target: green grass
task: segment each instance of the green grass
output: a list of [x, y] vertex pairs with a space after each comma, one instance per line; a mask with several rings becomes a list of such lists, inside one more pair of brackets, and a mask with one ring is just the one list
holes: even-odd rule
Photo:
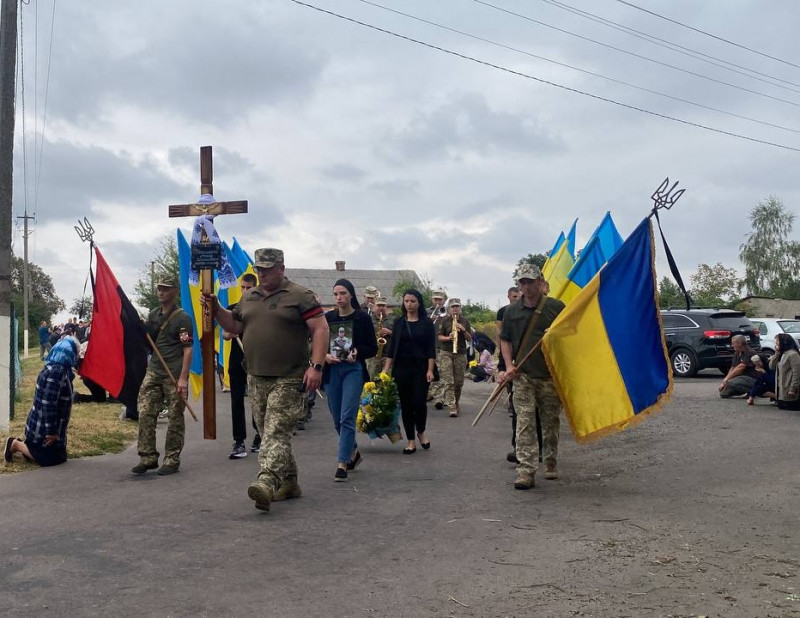
[[[120, 403], [107, 404], [85, 403], [73, 405], [68, 432], [68, 458], [75, 458], [121, 452], [136, 438], [138, 426], [135, 422], [119, 420], [119, 414], [122, 407]], [[15, 407], [15, 419], [10, 422], [10, 435], [23, 438], [25, 424], [32, 402], [37, 376], [43, 365], [39, 359], [37, 349], [31, 351], [32, 356], [22, 361], [22, 381]], [[16, 455], [13, 462], [0, 468], [0, 474], [13, 473], [38, 467], [23, 461]], [[80, 378], [76, 376], [74, 383], [77, 392], [88, 393]], [[5, 436], [0, 444], [5, 445]]]

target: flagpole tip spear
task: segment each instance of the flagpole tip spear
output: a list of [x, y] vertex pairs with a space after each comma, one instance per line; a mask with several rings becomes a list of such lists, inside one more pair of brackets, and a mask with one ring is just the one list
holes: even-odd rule
[[650, 216], [655, 215], [659, 209], [663, 209], [670, 210], [684, 193], [686, 189], [675, 190], [680, 181], [675, 181], [670, 188], [670, 179], [668, 176], [654, 192], [651, 197], [654, 203]]
[[92, 226], [88, 220], [85, 216], [82, 221], [78, 220], [78, 225], [74, 226], [74, 228], [82, 242], [89, 242], [91, 248], [93, 245], [93, 238], [95, 231]]

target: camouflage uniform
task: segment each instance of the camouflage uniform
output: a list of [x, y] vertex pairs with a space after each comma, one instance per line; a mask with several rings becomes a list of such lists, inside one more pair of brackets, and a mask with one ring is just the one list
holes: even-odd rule
[[[442, 361], [440, 352], [440, 348], [437, 340], [436, 353], [436, 365], [440, 371], [440, 379], [430, 384], [428, 399], [438, 403], [444, 403], [444, 386], [441, 379], [441, 373]], [[437, 332], [441, 321], [447, 317], [433, 307], [427, 309], [427, 313], [433, 322]], [[445, 299], [444, 291], [437, 291], [436, 294]], [[442, 308], [446, 307], [442, 304]]]
[[[382, 370], [385, 359], [385, 355], [389, 348], [391, 340], [391, 335], [385, 335], [386, 343], [382, 348], [380, 357], [377, 355], [366, 360], [366, 367], [371, 380], [375, 380]], [[383, 328], [393, 329], [394, 319], [391, 315], [387, 315], [383, 320]], [[377, 337], [381, 337], [378, 333], [378, 321], [376, 313], [372, 313], [370, 316]], [[375, 303], [385, 303], [385, 297], [379, 297]]]
[[[154, 466], [158, 463], [159, 455], [156, 444], [156, 427], [158, 414], [166, 408], [168, 415], [168, 422], [163, 463], [166, 466], [178, 466], [184, 442], [185, 427], [184, 416], [184, 403], [171, 379], [167, 374], [155, 353], [150, 359], [145, 377], [139, 391], [137, 406], [139, 411], [138, 452], [141, 465]], [[183, 349], [192, 346], [193, 329], [191, 320], [186, 312], [179, 308], [164, 316], [160, 308], [152, 311], [147, 321], [147, 329], [176, 380], [180, 377], [183, 361]]]
[[[458, 332], [457, 353], [452, 351], [452, 339], [438, 342], [438, 357], [440, 376], [440, 382], [442, 386], [442, 401], [450, 410], [452, 415], [457, 415], [466, 369], [466, 339], [464, 333]], [[439, 320], [438, 335], [452, 337], [452, 315]], [[458, 316], [458, 323], [465, 328], [466, 333], [471, 333], [471, 326], [468, 320], [462, 316]], [[460, 307], [460, 300], [453, 298], [450, 303]]]
[[556, 468], [559, 440], [561, 403], [551, 379], [532, 378], [522, 372], [514, 382], [514, 404], [517, 412], [515, 453], [519, 462], [518, 471], [520, 475], [533, 476], [537, 470], [539, 455], [539, 447], [537, 438], [535, 413], [538, 408], [542, 429], [542, 459], [547, 467]]
[[304, 401], [306, 394], [300, 391], [302, 378], [288, 378], [264, 377], [248, 375], [248, 391], [251, 398], [253, 416], [259, 433], [262, 437], [262, 444], [259, 454], [260, 471], [257, 479], [274, 493], [282, 486], [297, 485], [298, 470], [291, 449], [292, 431], [296, 423], [305, 416]]

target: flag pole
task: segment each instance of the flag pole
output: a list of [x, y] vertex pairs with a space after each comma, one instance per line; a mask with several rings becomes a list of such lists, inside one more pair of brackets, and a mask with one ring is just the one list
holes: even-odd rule
[[157, 356], [167, 374], [176, 388], [176, 390], [189, 411], [195, 422], [198, 422], [198, 418], [189, 404], [188, 399], [184, 398], [179, 388], [176, 380], [150, 335], [149, 333], [146, 333], [146, 337], [153, 351]]
[[[505, 379], [499, 382], [490, 396], [479, 411], [472, 423], [472, 427], [476, 426], [490, 404], [499, 398], [508, 381]], [[519, 362], [515, 367], [518, 370], [541, 345], [543, 339], [540, 339]]]

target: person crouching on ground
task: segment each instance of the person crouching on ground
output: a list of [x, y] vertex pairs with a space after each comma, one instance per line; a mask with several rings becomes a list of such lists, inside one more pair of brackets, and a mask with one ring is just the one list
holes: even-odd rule
[[25, 460], [34, 461], [42, 467], [59, 465], [67, 461], [67, 430], [73, 402], [73, 369], [77, 364], [79, 344], [73, 337], [67, 337], [55, 343], [45, 360], [45, 364], [37, 379], [33, 403], [26, 422], [24, 441], [13, 437], [7, 439], [4, 453], [6, 462], [11, 462], [14, 453], [20, 453]]

